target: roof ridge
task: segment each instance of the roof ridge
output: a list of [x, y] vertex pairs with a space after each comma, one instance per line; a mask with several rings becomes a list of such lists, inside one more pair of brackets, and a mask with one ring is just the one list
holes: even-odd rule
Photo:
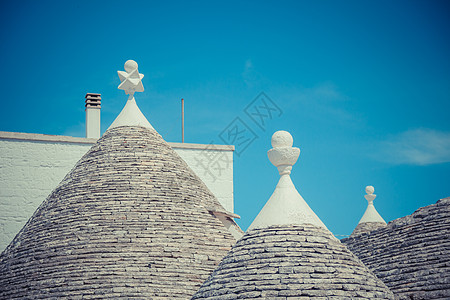
[[419, 222], [420, 220], [425, 218], [429, 218], [429, 212], [433, 210], [439, 210], [445, 207], [450, 207], [450, 198], [448, 197], [446, 198], [440, 199], [435, 203], [425, 206], [419, 208], [415, 210], [412, 214], [398, 218], [389, 222], [386, 226], [391, 227], [402, 226], [406, 224], [411, 224]]

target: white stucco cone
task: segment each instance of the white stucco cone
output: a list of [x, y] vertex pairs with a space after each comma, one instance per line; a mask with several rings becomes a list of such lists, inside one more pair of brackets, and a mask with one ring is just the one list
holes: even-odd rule
[[130, 96], [125, 106], [112, 124], [108, 129], [123, 126], [137, 126], [149, 128], [153, 129], [152, 125], [149, 122], [140, 110], [136, 103], [134, 96]]
[[293, 139], [289, 132], [285, 131], [278, 131], [274, 133], [271, 141], [273, 148], [268, 151], [268, 157], [272, 164], [277, 167], [281, 177], [276, 187], [274, 192], [248, 229], [249, 230], [259, 228], [263, 228], [275, 225], [293, 225], [310, 224], [327, 229], [326, 227], [298, 192], [295, 187], [290, 177], [292, 167], [296, 162], [300, 153], [300, 148], [292, 147]]

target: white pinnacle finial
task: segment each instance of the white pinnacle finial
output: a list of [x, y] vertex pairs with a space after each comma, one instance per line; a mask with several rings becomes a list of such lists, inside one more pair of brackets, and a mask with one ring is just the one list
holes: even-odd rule
[[268, 151], [268, 155], [269, 159], [273, 165], [277, 167], [280, 175], [291, 174], [292, 166], [297, 162], [300, 152], [300, 148], [292, 147], [293, 143], [293, 139], [290, 133], [286, 131], [277, 131], [272, 135], [271, 143], [273, 148]]
[[295, 187], [290, 177], [292, 167], [296, 162], [300, 153], [300, 148], [292, 147], [293, 143], [293, 139], [289, 132], [285, 131], [278, 131], [273, 134], [271, 142], [273, 148], [268, 151], [268, 157], [272, 164], [277, 167], [280, 175], [279, 181], [272, 195], [248, 229], [264, 228], [276, 225], [297, 225], [310, 224], [327, 229], [326, 227], [308, 205], [298, 192]]
[[374, 187], [372, 186], [366, 186], [365, 191], [368, 194], [364, 196], [365, 198], [369, 203], [369, 204], [373, 202], [373, 201], [376, 197], [376, 195], [372, 193], [374, 193]]
[[368, 195], [364, 195], [365, 199], [368, 201], [368, 205], [366, 210], [363, 216], [359, 222], [359, 224], [364, 223], [382, 223], [387, 224], [384, 220], [379, 214], [375, 208], [373, 204], [373, 202], [376, 197], [374, 193], [374, 187], [372, 186], [366, 186], [365, 191]]
[[129, 95], [128, 100], [125, 106], [119, 115], [108, 129], [123, 126], [137, 126], [149, 128], [154, 129], [142, 113], [138, 107], [134, 98], [134, 92], [143, 92], [144, 90], [142, 83], [143, 75], [138, 72], [138, 65], [134, 60], [129, 60], [125, 62], [124, 67], [125, 71], [118, 71], [118, 73], [121, 83], [117, 88], [123, 90]]
[[117, 88], [124, 90], [127, 95], [133, 96], [135, 92], [143, 92], [144, 90], [142, 83], [142, 78], [143, 80], [144, 75], [139, 73], [138, 68], [138, 64], [133, 60], [129, 60], [125, 62], [124, 67], [125, 71], [118, 71], [118, 73], [121, 83]]

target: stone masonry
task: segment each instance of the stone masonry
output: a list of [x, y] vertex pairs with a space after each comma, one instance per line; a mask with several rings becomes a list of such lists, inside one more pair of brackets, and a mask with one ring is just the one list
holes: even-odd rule
[[401, 299], [450, 299], [450, 198], [440, 199], [437, 203], [419, 209], [411, 215], [389, 222], [387, 226], [368, 233], [366, 233], [341, 240], [354, 253]]
[[[60, 136], [11, 132], [0, 132], [0, 253], [5, 249], [43, 201], [61, 181], [83, 155], [96, 143], [96, 139], [79, 138], [66, 136]], [[169, 143], [173, 150], [183, 158], [192, 170], [198, 175], [227, 211], [233, 212], [233, 146], [225, 145], [206, 145], [186, 143]]]
[[305, 224], [307, 225], [284, 225], [250, 230], [240, 239], [192, 299], [213, 299], [217, 300], [236, 299], [325, 299], [394, 299], [394, 295], [389, 290], [367, 267], [328, 231], [324, 228]]
[[125, 126], [111, 129], [88, 151], [42, 204], [0, 257], [0, 299], [38, 299], [49, 298], [92, 299], [96, 298], [111, 299], [189, 299], [214, 269], [235, 241], [223, 224], [210, 210], [224, 210], [214, 196], [156, 131], [140, 127]]
[[359, 223], [352, 233], [351, 236], [352, 237], [363, 233], [370, 232], [379, 228], [386, 227], [386, 225], [385, 223], [377, 222], [370, 222], [366, 223]]

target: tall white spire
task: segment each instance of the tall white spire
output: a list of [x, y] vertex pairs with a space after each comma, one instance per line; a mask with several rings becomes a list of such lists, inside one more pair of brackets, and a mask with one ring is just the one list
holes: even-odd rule
[[112, 124], [109, 129], [116, 127], [125, 126], [136, 126], [145, 127], [153, 129], [151, 125], [142, 113], [138, 107], [135, 100], [134, 95], [135, 92], [143, 92], [144, 88], [142, 82], [144, 75], [139, 73], [138, 69], [138, 65], [134, 60], [129, 60], [125, 62], [124, 67], [125, 71], [118, 71], [118, 73], [121, 83], [117, 88], [124, 90], [127, 95], [129, 95], [127, 102], [125, 106], [119, 115]]
[[275, 225], [293, 225], [310, 224], [325, 228], [326, 227], [301, 196], [296, 189], [290, 177], [292, 167], [296, 162], [300, 153], [300, 148], [293, 147], [293, 139], [289, 132], [285, 131], [278, 131], [273, 134], [271, 142], [273, 149], [268, 150], [268, 157], [271, 162], [278, 170], [280, 175], [280, 179], [272, 195], [248, 229], [263, 228]]
[[386, 224], [385, 220], [382, 218], [375, 208], [373, 204], [373, 202], [376, 197], [374, 193], [374, 187], [372, 186], [367, 186], [365, 189], [367, 195], [364, 196], [367, 201], [368, 201], [368, 205], [366, 210], [364, 214], [358, 224], [365, 223], [382, 223]]

